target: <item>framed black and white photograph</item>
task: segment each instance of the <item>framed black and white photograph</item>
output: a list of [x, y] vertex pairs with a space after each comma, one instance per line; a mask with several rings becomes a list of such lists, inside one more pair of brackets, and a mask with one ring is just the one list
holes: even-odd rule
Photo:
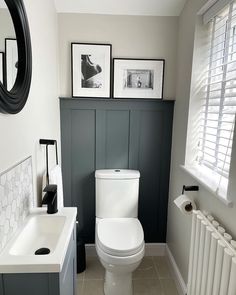
[[140, 98], [163, 99], [163, 94], [164, 70], [165, 62], [163, 59], [136, 59], [114, 58], [113, 61], [113, 94], [114, 98]]
[[98, 44], [76, 43], [71, 43], [72, 63], [72, 97], [100, 97], [109, 98], [111, 94], [111, 56], [112, 46], [109, 44]]
[[16, 39], [11, 39], [9, 38], [5, 39], [6, 65], [6, 82], [7, 90], [10, 91], [13, 87], [15, 83], [18, 69], [18, 52], [17, 43]]
[[4, 70], [3, 65], [4, 67], [4, 53], [2, 52], [0, 52], [0, 81], [3, 85], [3, 80]]

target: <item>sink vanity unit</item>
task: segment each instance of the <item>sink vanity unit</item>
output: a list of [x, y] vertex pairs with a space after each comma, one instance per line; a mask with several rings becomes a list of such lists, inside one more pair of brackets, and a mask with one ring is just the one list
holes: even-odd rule
[[77, 208], [62, 208], [58, 213], [51, 215], [47, 214], [45, 208], [37, 208], [32, 210], [23, 225], [9, 242], [0, 255], [0, 295], [16, 295], [20, 294], [29, 295], [76, 295], [76, 229], [75, 224], [77, 212]]

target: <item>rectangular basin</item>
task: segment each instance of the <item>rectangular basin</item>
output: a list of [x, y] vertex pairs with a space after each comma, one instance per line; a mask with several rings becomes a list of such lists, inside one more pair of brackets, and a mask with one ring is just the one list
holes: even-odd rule
[[[0, 273], [40, 273], [59, 272], [61, 271], [69, 243], [71, 239], [76, 239], [75, 224], [77, 212], [77, 208], [62, 208], [55, 214], [50, 215], [46, 213], [46, 208], [33, 208], [23, 224], [9, 242], [0, 254]], [[47, 248], [51, 251], [45, 255], [35, 255], [35, 252], [41, 248]]]
[[48, 248], [50, 251], [50, 253], [53, 253], [59, 240], [61, 234], [66, 220], [65, 216], [44, 216], [38, 216], [34, 216], [30, 218], [26, 225], [13, 244], [9, 252], [11, 256], [12, 255], [35, 255], [35, 251], [41, 248]]

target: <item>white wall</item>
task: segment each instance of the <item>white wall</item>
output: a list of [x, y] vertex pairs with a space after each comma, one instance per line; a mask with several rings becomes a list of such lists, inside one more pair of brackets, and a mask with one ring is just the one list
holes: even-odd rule
[[0, 18], [1, 22], [0, 29], [0, 51], [4, 52], [5, 50], [5, 38], [15, 38], [15, 33], [13, 23], [11, 19], [10, 13], [9, 13], [8, 9], [6, 9], [0, 8]]
[[0, 173], [31, 154], [33, 157], [33, 164], [34, 182], [35, 194], [41, 183], [41, 176], [45, 168], [45, 159], [44, 148], [40, 147], [38, 142], [41, 137], [48, 138], [60, 139], [59, 103], [58, 98], [58, 47], [57, 16], [53, 0], [44, 0], [38, 1], [24, 0], [30, 26], [33, 56], [33, 71], [31, 88], [28, 100], [23, 110], [18, 115], [8, 115], [0, 114], [0, 132], [1, 136], [0, 147]]
[[71, 42], [112, 43], [113, 57], [146, 58], [162, 58], [166, 59], [166, 69], [165, 78], [164, 97], [170, 99], [175, 99], [176, 62], [178, 26], [178, 17], [162, 17], [130, 16], [100, 15], [78, 14], [59, 14], [59, 33], [60, 55], [60, 96], [71, 96], [71, 61], [70, 46]]
[[[180, 195], [183, 185], [190, 185], [195, 184], [193, 178], [187, 175], [180, 167], [185, 161], [185, 152], [188, 116], [189, 101], [191, 88], [191, 78], [195, 28], [196, 14], [206, 1], [204, 0], [189, 0], [186, 4], [184, 9], [180, 17], [179, 28], [178, 54], [176, 99], [173, 136], [171, 173], [169, 206], [168, 217], [168, 232], [167, 236], [168, 244], [186, 283], [187, 282], [188, 262], [191, 226], [191, 217], [187, 217], [181, 214], [172, 202], [174, 198]], [[236, 238], [236, 206], [232, 208], [227, 207], [213, 195], [200, 186], [200, 192], [193, 196], [199, 208], [211, 212], [216, 219], [225, 226], [228, 231]], [[235, 150], [232, 155], [235, 167], [236, 154]], [[236, 203], [236, 195], [235, 200]]]

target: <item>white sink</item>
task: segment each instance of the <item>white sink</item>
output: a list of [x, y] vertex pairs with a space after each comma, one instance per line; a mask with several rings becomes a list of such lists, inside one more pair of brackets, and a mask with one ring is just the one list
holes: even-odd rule
[[64, 216], [42, 215], [38, 215], [30, 217], [27, 223], [14, 242], [9, 252], [10, 255], [35, 255], [35, 251], [41, 248], [48, 248], [51, 254], [55, 250], [64, 226], [65, 225], [66, 217]]
[[[9, 242], [0, 254], [0, 273], [39, 273], [60, 272], [63, 264], [68, 247], [71, 238], [75, 239], [76, 237], [73, 231], [75, 224], [77, 212], [77, 208], [62, 208], [58, 213], [50, 215], [46, 213], [46, 208], [35, 208], [27, 218], [23, 225]], [[35, 251], [40, 248], [49, 248], [50, 253], [43, 255], [35, 255]]]

